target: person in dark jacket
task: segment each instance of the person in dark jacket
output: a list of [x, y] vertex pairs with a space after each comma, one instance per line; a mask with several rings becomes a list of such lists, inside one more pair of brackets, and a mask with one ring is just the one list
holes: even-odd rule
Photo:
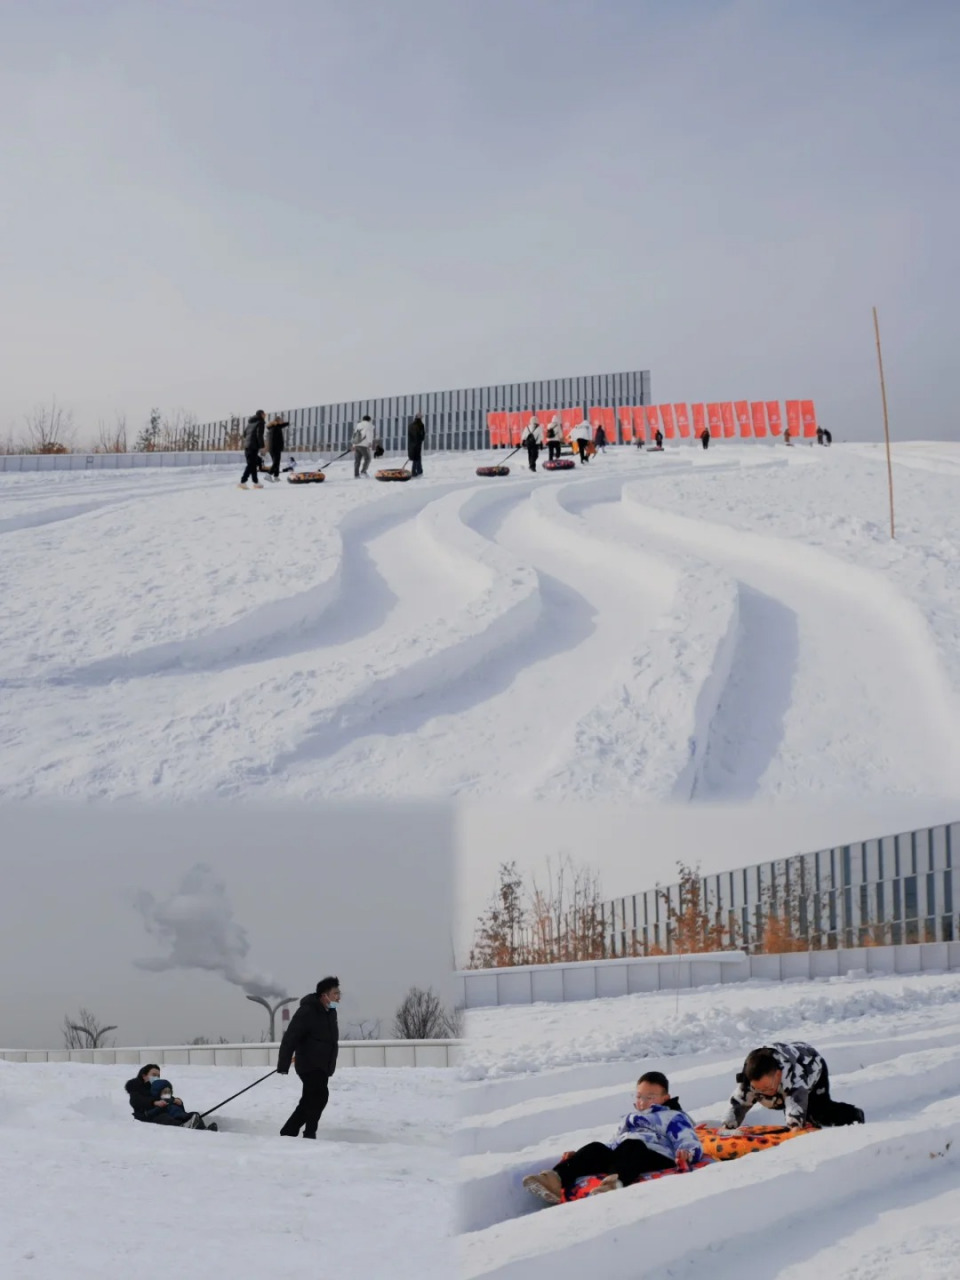
[[595, 447], [597, 452], [605, 452], [607, 444], [607, 439], [605, 429], [602, 424], [598, 424], [594, 438]]
[[260, 454], [264, 444], [265, 412], [259, 409], [248, 421], [244, 441], [244, 448], [246, 464], [239, 487], [246, 488], [247, 480], [252, 478], [253, 488], [262, 488], [258, 481], [258, 473], [260, 465]]
[[658, 429], [655, 435], [655, 444], [658, 449], [662, 449], [663, 443], [664, 438], [662, 432]]
[[282, 1136], [298, 1136], [302, 1128], [304, 1138], [316, 1139], [318, 1123], [329, 1099], [329, 1078], [333, 1076], [337, 1062], [339, 1037], [337, 1012], [340, 996], [339, 978], [330, 975], [318, 983], [315, 992], [304, 997], [289, 1024], [280, 1044], [277, 1071], [280, 1075], [288, 1074], [292, 1061], [302, 1084], [302, 1093], [299, 1103], [280, 1131]]
[[283, 430], [290, 422], [277, 415], [267, 427], [266, 444], [271, 460], [271, 466], [266, 472], [274, 482], [279, 482], [280, 469], [284, 444], [284, 434]]
[[408, 457], [412, 464], [412, 476], [419, 476], [423, 474], [422, 461], [422, 452], [425, 440], [425, 425], [418, 414], [408, 426]]
[[163, 1097], [155, 1096], [162, 1091], [155, 1083], [160, 1081], [160, 1070], [158, 1064], [147, 1064], [141, 1068], [137, 1075], [125, 1084], [135, 1119], [139, 1121], [177, 1127], [194, 1128], [217, 1131], [216, 1123], [205, 1124], [198, 1113], [186, 1113], [180, 1098], [171, 1098], [172, 1108]]
[[705, 450], [709, 449], [710, 437], [709, 429], [705, 428], [701, 437], [702, 448]]

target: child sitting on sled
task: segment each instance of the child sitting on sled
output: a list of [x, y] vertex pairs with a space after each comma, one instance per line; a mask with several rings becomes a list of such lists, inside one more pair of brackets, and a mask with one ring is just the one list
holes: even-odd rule
[[801, 1128], [810, 1125], [822, 1128], [865, 1123], [864, 1111], [849, 1104], [836, 1102], [831, 1098], [827, 1064], [821, 1054], [810, 1045], [800, 1042], [776, 1042], [749, 1052], [737, 1080], [737, 1087], [730, 1099], [729, 1109], [720, 1132], [737, 1130], [752, 1107], [757, 1103], [769, 1109], [784, 1110], [787, 1128]]
[[595, 1176], [603, 1180], [590, 1194], [609, 1191], [630, 1185], [645, 1174], [670, 1170], [685, 1171], [700, 1161], [703, 1153], [692, 1120], [683, 1112], [677, 1099], [671, 1098], [667, 1079], [661, 1072], [644, 1073], [637, 1082], [634, 1109], [623, 1118], [612, 1143], [593, 1142], [566, 1156], [552, 1169], [523, 1178], [523, 1186], [551, 1205], [560, 1203], [580, 1178]]

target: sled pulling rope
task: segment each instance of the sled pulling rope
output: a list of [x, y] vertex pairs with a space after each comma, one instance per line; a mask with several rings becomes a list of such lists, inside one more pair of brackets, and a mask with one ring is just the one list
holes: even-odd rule
[[[485, 477], [500, 476], [505, 476], [510, 474], [510, 468], [502, 464], [490, 465], [477, 467], [476, 472], [477, 476]], [[520, 445], [508, 454], [504, 460], [505, 463], [524, 446]]]
[[218, 1110], [229, 1102], [243, 1094], [277, 1073], [275, 1069], [224, 1100], [212, 1108], [204, 1112], [200, 1117], [201, 1120], [207, 1116]]
[[322, 467], [328, 467], [346, 457], [352, 450], [352, 446], [326, 464], [321, 463], [319, 468], [312, 471], [294, 472], [287, 476], [288, 483], [297, 485], [319, 483], [325, 481], [325, 474]]

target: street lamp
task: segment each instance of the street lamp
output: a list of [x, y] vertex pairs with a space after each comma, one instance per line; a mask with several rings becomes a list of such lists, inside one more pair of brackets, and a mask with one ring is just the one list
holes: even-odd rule
[[288, 997], [281, 1000], [273, 1006], [264, 998], [252, 995], [247, 995], [246, 999], [259, 1004], [267, 1010], [269, 1017], [269, 1039], [271, 1043], [275, 1042], [275, 1017], [277, 1012], [286, 1005], [294, 1001], [297, 997]]

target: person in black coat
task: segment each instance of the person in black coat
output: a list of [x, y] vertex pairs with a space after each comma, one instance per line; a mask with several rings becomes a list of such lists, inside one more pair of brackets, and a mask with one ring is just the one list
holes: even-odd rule
[[246, 466], [239, 486], [245, 488], [248, 479], [252, 479], [253, 487], [261, 489], [258, 479], [258, 473], [260, 465], [260, 454], [264, 444], [265, 412], [259, 409], [248, 421], [244, 441], [244, 449]]
[[710, 434], [709, 429], [705, 428], [701, 437], [702, 448], [706, 451], [709, 447], [710, 439]]
[[136, 1120], [148, 1123], [179, 1127], [217, 1130], [216, 1124], [205, 1125], [198, 1113], [188, 1113], [184, 1115], [168, 1115], [166, 1109], [166, 1103], [154, 1097], [151, 1085], [152, 1081], [160, 1078], [160, 1067], [156, 1064], [145, 1064], [134, 1078], [126, 1082], [125, 1087]]
[[425, 426], [421, 418], [418, 414], [408, 426], [408, 458], [412, 463], [412, 476], [419, 476], [423, 474], [422, 461], [422, 452], [425, 440]]
[[283, 430], [290, 422], [279, 416], [272, 420], [267, 429], [268, 433], [267, 440], [268, 451], [271, 458], [271, 467], [265, 472], [275, 481], [279, 481], [280, 469], [284, 444], [284, 434]]
[[337, 1012], [340, 995], [339, 979], [331, 975], [317, 984], [316, 992], [304, 997], [289, 1024], [280, 1044], [277, 1071], [281, 1075], [288, 1074], [292, 1061], [302, 1084], [302, 1093], [299, 1103], [280, 1131], [282, 1136], [298, 1136], [302, 1128], [304, 1138], [316, 1138], [318, 1124], [329, 1098], [329, 1078], [333, 1076], [337, 1062], [339, 1038]]

